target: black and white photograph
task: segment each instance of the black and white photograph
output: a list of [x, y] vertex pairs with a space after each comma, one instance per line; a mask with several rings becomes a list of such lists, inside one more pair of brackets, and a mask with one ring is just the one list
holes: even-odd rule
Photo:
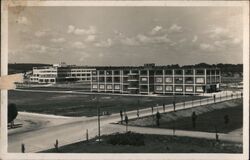
[[[63, 3], [59, 1], [24, 1], [20, 3], [5, 0], [2, 4], [2, 35], [3, 39], [1, 53], [1, 146], [2, 159], [128, 159], [237, 159], [248, 160], [249, 114], [249, 25], [248, 21], [249, 7], [249, 2], [217, 1], [204, 2], [192, 1], [176, 1], [171, 3], [166, 1], [137, 1], [125, 2], [96, 1], [88, 3], [83, 1], [67, 1]], [[22, 80], [16, 80], [14, 76], [19, 76]]]

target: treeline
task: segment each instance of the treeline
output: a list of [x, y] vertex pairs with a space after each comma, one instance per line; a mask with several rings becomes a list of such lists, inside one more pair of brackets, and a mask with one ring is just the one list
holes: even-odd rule
[[38, 67], [47, 66], [51, 66], [51, 64], [45, 64], [29, 63], [15, 63], [11, 64], [8, 64], [8, 74], [24, 73], [32, 70], [33, 67]]

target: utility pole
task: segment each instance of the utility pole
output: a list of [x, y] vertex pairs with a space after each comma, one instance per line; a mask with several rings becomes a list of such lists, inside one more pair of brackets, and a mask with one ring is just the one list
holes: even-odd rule
[[98, 102], [98, 97], [97, 100], [97, 110], [98, 124], [98, 137], [100, 143], [100, 108]]

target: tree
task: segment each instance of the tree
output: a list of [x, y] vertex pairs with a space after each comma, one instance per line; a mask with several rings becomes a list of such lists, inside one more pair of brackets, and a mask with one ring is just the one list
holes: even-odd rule
[[17, 117], [18, 113], [16, 105], [17, 104], [11, 103], [8, 105], [8, 123], [11, 123], [11, 129], [13, 127], [15, 118]]

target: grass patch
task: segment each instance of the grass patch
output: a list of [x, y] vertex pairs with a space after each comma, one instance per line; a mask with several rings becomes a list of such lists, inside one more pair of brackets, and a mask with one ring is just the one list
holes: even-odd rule
[[[200, 131], [209, 132], [215, 132], [215, 128], [217, 128], [217, 131], [221, 133], [227, 133], [234, 130], [242, 127], [243, 121], [243, 105], [242, 100], [236, 100], [238, 101], [233, 100], [233, 101], [219, 103], [190, 109], [182, 110], [176, 112], [172, 112], [161, 114], [160, 124], [159, 128], [162, 128], [184, 130]], [[130, 120], [129, 125], [141, 126], [146, 127], [156, 127], [156, 118], [151, 116], [150, 116], [139, 119]], [[197, 115], [196, 126], [197, 127], [193, 128], [191, 115], [194, 111]], [[228, 124], [225, 124], [224, 116], [227, 115], [229, 119]]]
[[[228, 142], [215, 142], [215, 140], [202, 139], [196, 138], [184, 137], [153, 135], [133, 133], [118, 133], [110, 135], [105, 135], [101, 137], [102, 141], [97, 143], [96, 138], [92, 139], [88, 142], [84, 141], [60, 147], [58, 152], [61, 153], [242, 153], [242, 144], [238, 143]], [[142, 138], [144, 142], [144, 145], [124, 144], [117, 144], [119, 143], [111, 144], [110, 141], [112, 139], [124, 139], [120, 141], [129, 141], [128, 137], [134, 140], [138, 137]], [[46, 151], [43, 151], [43, 153], [56, 153], [56, 149], [51, 149]]]
[[[168, 104], [172, 104], [174, 97], [150, 97], [128, 96], [106, 95], [87, 95], [70, 93], [51, 93], [19, 91], [12, 90], [8, 92], [9, 103], [15, 103], [19, 111], [35, 112], [36, 113], [50, 114], [66, 116], [96, 116], [97, 112], [97, 107], [99, 104], [101, 112], [118, 113], [121, 109], [127, 111], [134, 110], [138, 108], [140, 109], [163, 104], [163, 103]], [[180, 102], [186, 101], [191, 99], [190, 95], [185, 97], [176, 97], [176, 103]], [[193, 100], [201, 98], [193, 95]], [[97, 101], [94, 96], [98, 97], [99, 100]]]

